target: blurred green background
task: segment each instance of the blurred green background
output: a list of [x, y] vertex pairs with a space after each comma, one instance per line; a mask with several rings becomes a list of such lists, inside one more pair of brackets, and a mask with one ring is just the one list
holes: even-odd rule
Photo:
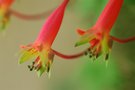
[[[92, 60], [87, 57], [83, 57], [78, 59], [72, 60], [67, 61], [58, 57], [55, 57], [51, 72], [51, 76], [50, 80], [46, 74], [42, 75], [42, 77], [38, 78], [35, 72], [30, 72], [27, 68], [28, 63], [21, 65], [18, 64], [18, 58], [17, 54], [19, 50], [19, 46], [28, 44], [34, 41], [45, 20], [33, 21], [29, 21], [21, 20], [13, 16], [12, 15], [11, 21], [8, 27], [5, 32], [1, 33], [0, 38], [0, 61], [1, 59], [0, 68], [0, 90], [135, 90], [135, 42], [125, 43], [127, 44], [121, 44], [114, 42], [112, 52], [111, 51], [108, 67], [106, 67], [105, 62], [101, 57], [97, 60], [93, 62]], [[79, 37], [76, 32], [76, 29], [79, 28], [86, 30], [92, 26], [95, 22], [97, 18], [100, 14], [106, 4], [108, 0], [70, 0], [65, 15], [61, 29], [54, 43], [53, 44], [53, 48], [57, 50], [66, 54], [71, 54], [76, 53], [85, 49], [88, 45], [77, 48], [74, 47], [75, 42]], [[112, 30], [111, 34], [115, 36], [120, 38], [124, 38], [135, 35], [135, 29], [134, 31], [135, 23], [135, 0], [125, 0], [122, 9], [115, 25]], [[13, 9], [24, 13], [30, 14], [34, 14], [49, 10], [58, 6], [63, 0], [21, 0], [14, 3], [12, 7]]]

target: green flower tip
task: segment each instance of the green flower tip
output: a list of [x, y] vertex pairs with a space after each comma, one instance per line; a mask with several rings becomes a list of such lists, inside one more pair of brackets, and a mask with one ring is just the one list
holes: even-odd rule
[[21, 55], [19, 62], [19, 64], [21, 64], [27, 61], [35, 59], [34, 60], [32, 63], [32, 65], [28, 65], [28, 69], [29, 67], [30, 71], [34, 71], [33, 70], [37, 72], [38, 77], [40, 77], [44, 72], [49, 73], [50, 72], [50, 68], [52, 64], [54, 55], [51, 51], [52, 50], [47, 50], [45, 49], [41, 50], [36, 47], [31, 46], [28, 46], [24, 47], [22, 52]]
[[41, 77], [44, 72], [45, 72], [46, 68], [45, 67], [41, 67], [37, 72], [38, 77]]
[[77, 43], [76, 41], [75, 47], [77, 47], [85, 44], [89, 42], [90, 40], [91, 39], [87, 37], [85, 38], [82, 37]]
[[80, 31], [79, 29], [79, 33], [81, 33], [81, 38], [75, 45], [75, 47], [88, 43], [90, 44], [89, 50], [87, 52], [86, 50], [87, 56], [88, 54], [90, 58], [94, 58], [95, 59], [102, 55], [104, 55], [104, 59], [107, 60], [108, 60], [110, 49], [111, 51], [112, 45], [112, 40], [111, 40], [109, 35], [108, 34], [108, 33], [97, 32], [93, 32], [93, 30], [89, 31], [90, 32], [83, 33], [83, 36], [82, 33], [84, 31]]
[[77, 42], [75, 45], [75, 47], [79, 47], [77, 46], [81, 45]]

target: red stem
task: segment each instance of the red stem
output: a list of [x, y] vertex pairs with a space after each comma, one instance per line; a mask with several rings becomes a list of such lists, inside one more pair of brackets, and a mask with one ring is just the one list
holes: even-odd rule
[[83, 56], [86, 51], [86, 50], [76, 54], [72, 55], [66, 55], [54, 50], [52, 50], [54, 54], [62, 58], [67, 59], [73, 59], [78, 58], [82, 56]]
[[[73, 59], [78, 58], [83, 56], [88, 49], [85, 50], [79, 53], [71, 55], [66, 55], [54, 50], [52, 50], [53, 53], [58, 56], [62, 58], [66, 59], [70, 60], [68, 59]], [[133, 41], [135, 41], [135, 36], [133, 37], [132, 37], [125, 39], [120, 39], [113, 36], [110, 36], [112, 40], [116, 41], [120, 43], [125, 43]]]
[[10, 13], [11, 14], [17, 17], [18, 18], [25, 20], [35, 20], [42, 19], [46, 17], [50, 14], [51, 14], [51, 13], [54, 9], [49, 10], [45, 12], [39, 14], [31, 15], [24, 14], [14, 10], [10, 9], [9, 11]]
[[124, 39], [120, 39], [113, 36], [110, 36], [112, 40], [113, 40], [120, 43], [127, 43], [133, 41], [135, 41], [135, 36], [128, 38]]

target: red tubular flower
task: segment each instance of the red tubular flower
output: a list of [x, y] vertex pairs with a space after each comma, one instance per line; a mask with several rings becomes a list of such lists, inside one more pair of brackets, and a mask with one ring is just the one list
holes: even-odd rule
[[31, 44], [26, 46], [22, 46], [23, 52], [22, 50], [22, 55], [20, 59], [20, 63], [23, 63], [31, 59], [35, 59], [35, 60], [31, 66], [28, 66], [30, 69], [31, 70], [35, 69], [37, 72], [39, 77], [40, 76], [41, 76], [43, 72], [45, 72], [46, 70], [47, 74], [50, 70], [50, 67], [53, 61], [54, 54], [51, 48], [51, 46], [53, 42], [54, 41], [57, 34], [61, 25], [64, 14], [65, 9], [69, 1], [70, 0], [64, 0], [64, 1], [48, 18], [46, 22], [43, 26], [37, 38], [34, 43]]
[[0, 19], [1, 27], [0, 25], [1, 29], [3, 29], [7, 26], [6, 25], [8, 22], [10, 18], [9, 11], [10, 6], [13, 4], [14, 0], [0, 0]]
[[105, 60], [109, 59], [108, 58], [109, 53], [112, 47], [112, 38], [110, 36], [110, 32], [117, 18], [123, 3], [123, 0], [109, 0], [109, 1], [105, 8], [99, 17], [95, 25], [91, 28], [86, 31], [80, 30], [78, 30], [78, 33], [83, 36], [79, 39], [81, 40], [77, 42], [75, 46], [79, 46], [86, 43], [90, 42], [90, 52], [91, 56], [95, 57], [96, 59], [99, 55], [104, 54], [105, 56]]

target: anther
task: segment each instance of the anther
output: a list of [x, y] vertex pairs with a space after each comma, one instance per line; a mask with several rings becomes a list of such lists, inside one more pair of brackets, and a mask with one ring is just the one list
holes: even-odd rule
[[36, 62], [32, 62], [32, 65], [36, 64], [34, 63]]
[[31, 72], [31, 66], [29, 64], [28, 67], [30, 70]]
[[89, 58], [92, 58], [92, 55], [89, 55]]
[[28, 64], [28, 68], [29, 68], [31, 72], [33, 70], [34, 66], [32, 65], [33, 66], [29, 65]]
[[106, 54], [105, 56], [105, 60], [108, 60], [109, 56], [109, 54]]
[[34, 70], [32, 69], [34, 68], [30, 68], [30, 71]]
[[29, 64], [28, 66], [29, 70], [31, 67]]
[[92, 54], [92, 51], [88, 51], [89, 54]]
[[51, 71], [50, 70], [50, 66], [47, 67], [47, 72]]
[[85, 52], [83, 53], [86, 55], [89, 53]]
[[88, 47], [88, 51], [91, 51], [90, 47], [89, 49]]

